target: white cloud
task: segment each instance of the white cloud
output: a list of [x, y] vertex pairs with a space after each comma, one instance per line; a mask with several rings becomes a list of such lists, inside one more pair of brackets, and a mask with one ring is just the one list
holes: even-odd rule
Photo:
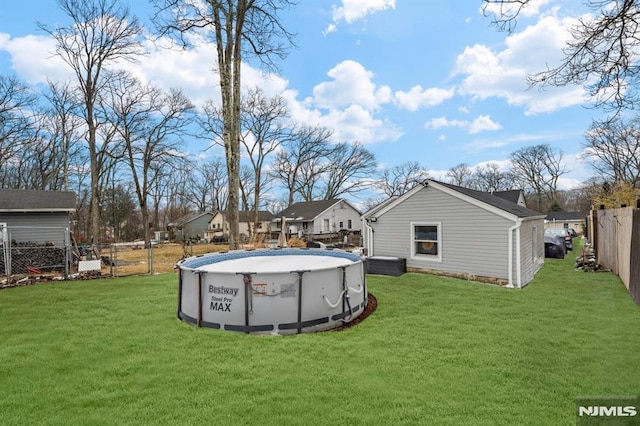
[[395, 93], [395, 102], [400, 108], [409, 110], [410, 111], [415, 111], [422, 107], [432, 107], [440, 104], [446, 100], [452, 98], [455, 93], [455, 89], [446, 89], [434, 88], [424, 89], [419, 85], [418, 85], [411, 88], [409, 92], [397, 91]]
[[489, 115], [482, 115], [475, 118], [473, 122], [470, 123], [469, 128], [469, 133], [472, 134], [478, 133], [484, 131], [493, 131], [501, 129], [503, 127], [498, 123], [493, 122]]
[[490, 149], [502, 148], [513, 145], [547, 143], [566, 138], [567, 134], [555, 133], [540, 133], [532, 134], [522, 133], [505, 137], [495, 138], [483, 138], [474, 140], [463, 145], [462, 148], [467, 153], [473, 154]]
[[333, 140], [337, 142], [352, 142], [359, 141], [363, 143], [368, 143], [384, 141], [396, 141], [402, 134], [402, 130], [386, 120], [376, 118], [366, 109], [358, 105], [352, 105], [343, 110], [334, 109], [320, 119], [320, 124], [325, 126], [334, 130]]
[[444, 127], [458, 127], [462, 128], [468, 126], [469, 122], [461, 120], [450, 120], [443, 116], [442, 117], [433, 118], [424, 124], [425, 128], [430, 129], [436, 129]]
[[428, 129], [436, 129], [444, 127], [456, 127], [468, 130], [469, 134], [475, 134], [484, 131], [493, 131], [501, 129], [503, 127], [498, 123], [494, 122], [489, 115], [480, 115], [472, 121], [464, 120], [450, 120], [444, 116], [442, 117], [433, 118], [425, 123], [424, 127]]
[[582, 104], [586, 99], [586, 94], [581, 87], [573, 86], [550, 88], [544, 91], [534, 90], [527, 90], [526, 76], [541, 70], [541, 64], [557, 65], [563, 58], [562, 49], [569, 37], [567, 28], [576, 23], [576, 19], [560, 19], [554, 16], [545, 16], [534, 25], [526, 27], [522, 32], [511, 35], [505, 40], [505, 48], [501, 51], [494, 51], [487, 46], [478, 44], [466, 47], [463, 53], [458, 56], [454, 74], [464, 76], [458, 90], [459, 94], [468, 95], [475, 99], [484, 99], [496, 97], [505, 99], [509, 105], [525, 107], [525, 114], [530, 115], [553, 112], [565, 107]]
[[390, 102], [392, 98], [392, 94], [391, 89], [387, 86], [378, 86], [372, 81], [374, 74], [366, 69], [359, 63], [351, 60], [345, 60], [337, 65], [326, 74], [334, 80], [320, 83], [313, 88], [313, 92], [314, 96], [313, 101], [316, 106], [323, 108], [335, 108], [353, 104], [357, 104], [369, 110], [375, 110], [379, 108], [381, 104]]
[[344, 21], [350, 24], [358, 20], [362, 19], [368, 15], [390, 8], [395, 10], [395, 0], [342, 0], [342, 6], [332, 6], [333, 12], [332, 17], [334, 22]]
[[[208, 99], [220, 100], [218, 76], [214, 69], [216, 58], [214, 47], [194, 40], [197, 47], [192, 49], [169, 49], [171, 42], [162, 39], [143, 43], [143, 48], [148, 54], [138, 56], [135, 62], [121, 61], [111, 65], [111, 68], [125, 69], [142, 81], [166, 90], [173, 88], [179, 88], [198, 106]], [[13, 70], [22, 79], [30, 84], [45, 84], [47, 80], [58, 81], [75, 80], [75, 76], [69, 67], [59, 56], [55, 55], [56, 42], [49, 36], [29, 36], [11, 38], [6, 34], [0, 33], [0, 49], [9, 53]], [[268, 74], [243, 63], [242, 68], [243, 88], [260, 86], [268, 96], [284, 91], [288, 84], [286, 80], [273, 74]]]
[[[333, 130], [332, 141], [337, 142], [356, 142], [369, 143], [394, 141], [401, 137], [403, 133], [402, 129], [384, 117], [378, 117], [378, 102], [388, 102], [392, 96], [389, 88], [385, 86], [377, 87], [369, 81], [361, 82], [360, 89], [365, 91], [359, 93], [347, 88], [349, 84], [355, 84], [348, 79], [330, 82], [316, 86], [314, 93], [318, 92], [321, 96], [313, 96], [300, 100], [299, 94], [295, 89], [287, 88], [288, 82], [280, 77], [271, 76], [273, 90], [281, 90], [279, 94], [286, 99], [291, 119], [298, 123], [312, 126], [321, 125]], [[360, 76], [370, 74], [363, 67], [355, 73]], [[333, 94], [341, 99], [334, 102], [329, 98]], [[339, 95], [341, 91], [345, 92], [343, 96]]]
[[22, 37], [11, 38], [8, 34], [0, 34], [0, 50], [6, 51], [11, 57], [11, 65], [14, 72], [23, 80], [30, 84], [37, 84], [46, 83], [47, 79], [52, 80], [65, 80], [73, 75], [68, 66], [62, 59], [55, 55], [55, 51], [56, 45], [54, 40], [47, 36], [39, 36], [29, 35]]
[[329, 24], [325, 30], [323, 31], [323, 35], [325, 36], [333, 32], [337, 31], [337, 26], [334, 24]]
[[330, 33], [337, 31], [337, 23], [343, 21], [350, 24], [363, 19], [367, 16], [388, 9], [395, 9], [395, 0], [342, 0], [340, 6], [332, 5], [332, 15], [333, 23], [329, 24], [323, 32], [325, 36]]
[[497, 16], [503, 15], [508, 17], [518, 13], [518, 17], [532, 17], [540, 15], [543, 9], [551, 0], [531, 0], [527, 2], [526, 7], [519, 9], [521, 6], [520, 2], [511, 2], [489, 3], [483, 6], [486, 11]]
[[[332, 80], [316, 85], [313, 96], [303, 100], [298, 99], [299, 93], [288, 87], [289, 82], [280, 76], [265, 73], [246, 64], [242, 65], [243, 88], [259, 86], [269, 95], [281, 94], [287, 100], [291, 117], [298, 122], [314, 126], [319, 124], [334, 130], [334, 141], [359, 141], [366, 143], [398, 140], [403, 130], [387, 119], [376, 115], [381, 105], [392, 101], [394, 95], [388, 86], [378, 86], [373, 81], [374, 74], [355, 61], [344, 61], [328, 72]], [[163, 40], [143, 45], [149, 54], [138, 57], [136, 62], [121, 62], [113, 66], [126, 69], [142, 81], [152, 84], [162, 89], [181, 88], [197, 107], [210, 98], [219, 103], [220, 95], [218, 76], [214, 69], [216, 61], [214, 47], [201, 45], [191, 49], [174, 49], [162, 48]], [[11, 38], [0, 32], [0, 50], [9, 53], [14, 73], [30, 84], [46, 83], [47, 78], [56, 82], [76, 79], [68, 65], [55, 55], [55, 42], [48, 36], [31, 36]]]

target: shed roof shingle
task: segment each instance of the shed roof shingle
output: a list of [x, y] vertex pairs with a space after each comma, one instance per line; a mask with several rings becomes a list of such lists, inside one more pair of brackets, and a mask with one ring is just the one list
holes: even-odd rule
[[434, 182], [465, 195], [512, 214], [520, 218], [523, 218], [537, 216], [541, 216], [541, 213], [521, 206], [498, 196], [485, 192], [478, 191], [441, 182], [435, 181]]
[[342, 200], [338, 199], [331, 199], [329, 200], [322, 200], [296, 203], [292, 205], [279, 214], [278, 217], [282, 217], [293, 218], [302, 221], [310, 221], [317, 217], [320, 214]]
[[[263, 210], [258, 210], [258, 221], [263, 222], [269, 222], [273, 220], [274, 216], [269, 211]], [[239, 211], [239, 222], [249, 222], [253, 221], [254, 217], [254, 211]], [[220, 210], [219, 212], [226, 221], [227, 218], [227, 212]]]
[[70, 191], [58, 191], [26, 190], [4, 189], [0, 191], [0, 211], [9, 212], [49, 211], [66, 211], [70, 212], [75, 210], [75, 193]]
[[570, 212], [552, 212], [548, 213], [546, 219], [550, 221], [568, 221], [585, 220], [588, 213], [586, 212], [581, 212], [574, 211]]

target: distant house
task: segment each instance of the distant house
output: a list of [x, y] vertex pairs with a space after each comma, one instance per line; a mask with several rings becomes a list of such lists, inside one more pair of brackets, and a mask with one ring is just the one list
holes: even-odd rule
[[[228, 215], [226, 211], [217, 211], [209, 221], [207, 230], [205, 232], [205, 238], [210, 241], [217, 237], [228, 238], [229, 232]], [[248, 230], [253, 226], [254, 215], [254, 211], [239, 211], [239, 233], [249, 236], [252, 233]], [[270, 233], [273, 216], [270, 212], [261, 210], [258, 213], [257, 233]]]
[[38, 242], [51, 242], [57, 245], [64, 246], [68, 240], [71, 220], [71, 215], [75, 210], [75, 193], [68, 191], [16, 190], [6, 190], [0, 190], [0, 228], [6, 227], [10, 234], [10, 239], [19, 242], [33, 241]]
[[544, 215], [490, 193], [481, 192], [432, 180], [428, 180], [404, 194], [363, 214], [363, 230], [364, 246], [369, 256], [404, 258], [408, 271], [424, 271], [476, 280], [496, 283], [519, 288], [530, 282], [544, 263]]
[[274, 218], [276, 225], [276, 231], [280, 231], [282, 216], [286, 221], [286, 234], [293, 236], [303, 236], [327, 234], [341, 232], [352, 232], [361, 230], [360, 212], [347, 201], [340, 199], [333, 199], [329, 200], [324, 200], [295, 203], [283, 211]]
[[582, 234], [585, 230], [584, 227], [586, 223], [586, 218], [589, 213], [573, 211], [571, 212], [552, 212], [548, 213], [545, 219], [545, 228], [573, 228], [578, 234]]
[[207, 231], [209, 222], [213, 216], [213, 213], [209, 212], [200, 212], [198, 213], [192, 213], [181, 217], [167, 225], [167, 230], [169, 233], [171, 239], [179, 241], [190, 240], [199, 240], [205, 237], [205, 232]]
[[497, 196], [513, 203], [519, 205], [523, 207], [527, 207], [525, 198], [523, 190], [507, 190], [503, 191], [493, 191], [493, 195]]

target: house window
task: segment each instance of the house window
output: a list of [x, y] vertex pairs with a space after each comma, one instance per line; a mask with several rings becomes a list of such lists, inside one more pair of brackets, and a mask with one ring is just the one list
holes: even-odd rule
[[330, 228], [330, 224], [329, 219], [323, 219], [322, 232], [329, 232]]
[[258, 222], [257, 227], [258, 229], [262, 229], [262, 222]]
[[426, 260], [441, 261], [442, 253], [441, 223], [411, 223], [411, 230], [412, 257]]
[[347, 222], [347, 229], [352, 229], [352, 221], [350, 218]]
[[339, 229], [344, 229], [343, 223], [341, 220], [339, 223]]

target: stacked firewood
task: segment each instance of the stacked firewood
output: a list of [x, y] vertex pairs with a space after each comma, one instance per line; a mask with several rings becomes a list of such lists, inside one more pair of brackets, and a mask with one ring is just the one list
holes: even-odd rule
[[[51, 242], [40, 243], [34, 242], [20, 242], [12, 241], [10, 246], [11, 268], [11, 274], [17, 274], [38, 273], [41, 271], [63, 271], [65, 267], [65, 248], [56, 246]], [[0, 275], [6, 275], [5, 266], [4, 252], [0, 250]]]
[[600, 265], [597, 262], [595, 251], [591, 245], [587, 243], [584, 247], [582, 253], [576, 260], [575, 269], [582, 270], [586, 272], [591, 272], [606, 271], [606, 268], [604, 268]]

